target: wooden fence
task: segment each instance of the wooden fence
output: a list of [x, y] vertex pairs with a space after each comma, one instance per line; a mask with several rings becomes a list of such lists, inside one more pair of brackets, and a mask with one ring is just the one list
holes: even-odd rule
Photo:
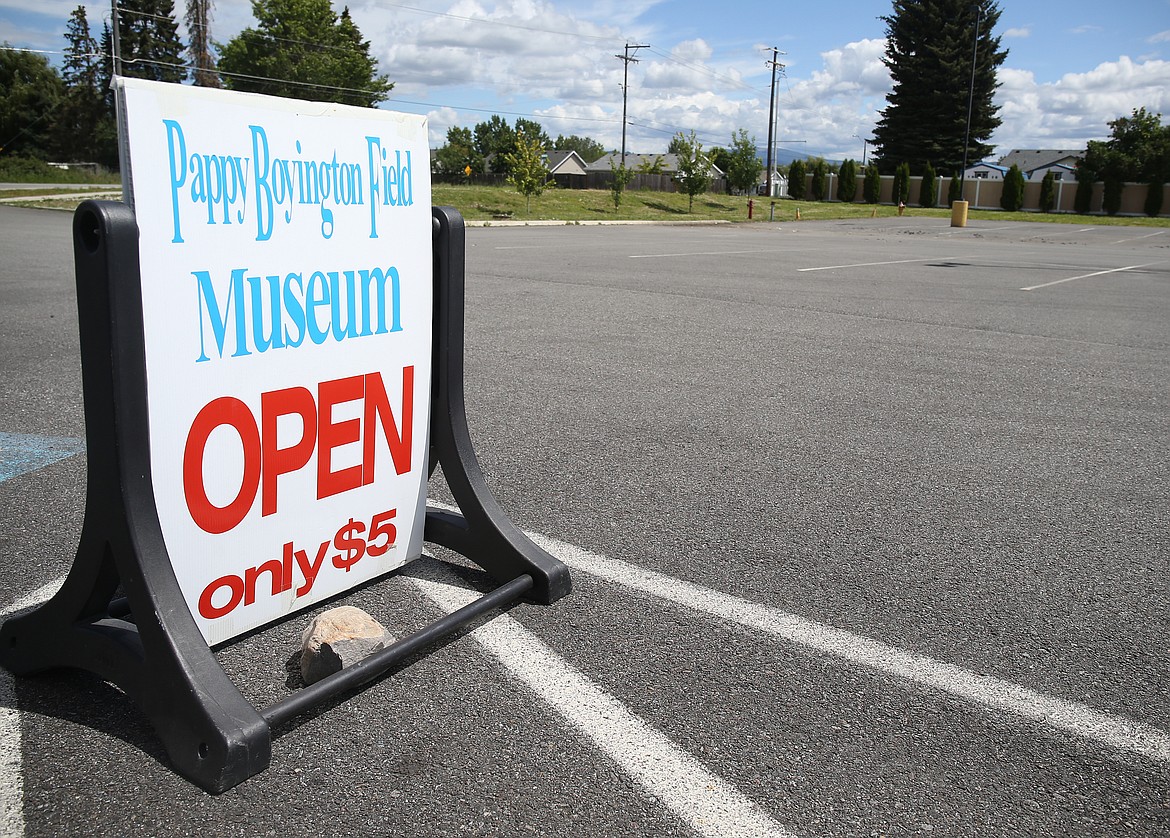
[[[966, 178], [962, 198], [968, 201], [971, 209], [1000, 209], [1004, 180]], [[1149, 185], [1138, 183], [1125, 183], [1123, 189], [1118, 215], [1145, 215], [1144, 208]], [[1071, 180], [1054, 182], [1055, 203], [1053, 212], [1073, 213], [1077, 182]], [[1040, 206], [1041, 181], [1025, 181], [1023, 211], [1038, 211]], [[893, 175], [882, 176], [879, 203], [893, 204]], [[1089, 211], [1093, 214], [1103, 214], [1103, 183], [1095, 183]], [[946, 207], [951, 178], [939, 177], [936, 181], [938, 199], [937, 206]], [[908, 206], [919, 206], [921, 177], [910, 177]], [[839, 180], [835, 174], [826, 177], [825, 199], [835, 201]], [[1170, 217], [1170, 184], [1163, 185], [1163, 202], [1160, 217]], [[865, 203], [863, 176], [858, 175], [855, 203]], [[811, 195], [811, 175], [806, 175], [805, 195]]]

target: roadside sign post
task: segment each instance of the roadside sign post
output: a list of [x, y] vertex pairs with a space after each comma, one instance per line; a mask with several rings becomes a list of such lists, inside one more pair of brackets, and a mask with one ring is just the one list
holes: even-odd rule
[[[425, 121], [419, 117], [120, 79], [132, 204], [86, 201], [74, 216], [74, 236], [88, 458], [86, 514], [74, 565], [57, 595], [33, 612], [9, 619], [0, 630], [0, 663], [19, 676], [60, 666], [87, 670], [119, 686], [147, 714], [179, 773], [210, 792], [221, 792], [264, 770], [271, 760], [271, 729], [367, 681], [491, 609], [526, 598], [547, 604], [571, 592], [568, 570], [516, 529], [487, 490], [467, 430], [462, 391], [464, 244], [463, 219], [452, 209], [429, 207]], [[246, 701], [213, 656], [210, 648], [387, 574], [422, 554], [423, 539], [461, 552], [503, 584], [496, 591], [348, 668], [259, 710]], [[461, 513], [426, 506], [427, 482], [440, 465]]]

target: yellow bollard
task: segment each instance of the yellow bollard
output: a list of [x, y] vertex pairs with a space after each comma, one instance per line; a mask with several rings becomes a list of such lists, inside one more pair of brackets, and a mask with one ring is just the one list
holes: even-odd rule
[[952, 205], [951, 227], [965, 227], [967, 222], [968, 210], [969, 205], [967, 201], [954, 201]]
[[877, 215], [876, 206], [872, 210], [871, 214], [871, 218], [876, 218]]
[[800, 210], [798, 207], [796, 210], [796, 216], [795, 216], [797, 221], [801, 220], [801, 215]]

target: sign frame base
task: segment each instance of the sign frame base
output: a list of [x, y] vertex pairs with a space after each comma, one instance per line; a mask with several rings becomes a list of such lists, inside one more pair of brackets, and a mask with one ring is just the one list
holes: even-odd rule
[[59, 592], [36, 609], [7, 619], [0, 629], [0, 664], [18, 677], [64, 666], [87, 671], [121, 688], [150, 720], [177, 773], [210, 793], [220, 793], [265, 770], [271, 762], [272, 731], [303, 713], [375, 679], [400, 662], [455, 633], [485, 613], [522, 598], [546, 605], [572, 592], [568, 568], [528, 539], [509, 519], [486, 486], [467, 428], [463, 391], [465, 236], [463, 219], [453, 208], [433, 208], [434, 320], [429, 472], [440, 467], [461, 513], [427, 506], [423, 539], [452, 549], [478, 564], [502, 585], [479, 599], [348, 668], [259, 710], [246, 700], [217, 661], [190, 612], [176, 578], [158, 520], [151, 480], [138, 228], [131, 210], [122, 202], [85, 201], [75, 213], [73, 227], [88, 462], [85, 515], [74, 562]]

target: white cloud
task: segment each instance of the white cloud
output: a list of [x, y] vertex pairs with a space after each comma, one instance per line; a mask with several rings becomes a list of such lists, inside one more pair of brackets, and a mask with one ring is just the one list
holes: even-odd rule
[[1146, 40], [1150, 43], [1157, 43], [1170, 42], [1170, 30], [1165, 30], [1152, 35]]
[[1170, 62], [1157, 60], [1135, 62], [1123, 55], [1118, 61], [1103, 63], [1088, 72], [1067, 74], [1054, 83], [1038, 84], [1030, 71], [1002, 68], [999, 74], [1001, 87], [996, 98], [1003, 123], [993, 139], [1001, 153], [1014, 148], [1063, 148], [1082, 147], [1089, 139], [1104, 139], [1109, 135], [1108, 122], [1142, 107], [1158, 112], [1170, 111], [1170, 96], [1167, 92], [1166, 79], [1170, 77]]
[[1011, 39], [1016, 38], [1020, 39], [1027, 38], [1031, 35], [1031, 29], [1027, 26], [1021, 27], [1009, 28], [1003, 32], [1003, 37]]

